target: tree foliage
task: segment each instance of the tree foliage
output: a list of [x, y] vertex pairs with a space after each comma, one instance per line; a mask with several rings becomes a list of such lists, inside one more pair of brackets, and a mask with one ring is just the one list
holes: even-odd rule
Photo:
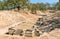
[[60, 9], [60, 3], [59, 1], [56, 5], [56, 7], [59, 11]]
[[30, 6], [29, 4], [28, 9], [35, 13], [36, 13], [36, 10], [46, 10], [46, 5], [47, 4], [41, 3], [34, 4], [30, 3]]
[[22, 8], [27, 8], [33, 12], [36, 13], [36, 10], [57, 10], [55, 9], [60, 10], [60, 2], [56, 3], [57, 4], [52, 5], [52, 8], [51, 5], [49, 3], [43, 4], [45, 3], [38, 3], [34, 4], [29, 2], [29, 0], [2, 0], [4, 1], [0, 1], [0, 10], [9, 9], [9, 10], [12, 9], [17, 8], [15, 7], [20, 6]]
[[0, 2], [0, 9], [9, 9], [16, 8], [18, 6], [25, 7], [28, 3], [29, 0], [4, 0]]

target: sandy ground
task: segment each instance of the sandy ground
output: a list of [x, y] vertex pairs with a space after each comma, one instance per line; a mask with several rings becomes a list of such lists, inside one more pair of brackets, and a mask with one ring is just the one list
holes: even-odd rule
[[[27, 29], [31, 28], [34, 24], [39, 17], [40, 19], [40, 16], [35, 15], [28, 13], [30, 14], [21, 13], [23, 12], [19, 13], [21, 12], [9, 11], [0, 11], [0, 39], [60, 39], [60, 29], [57, 29], [52, 31], [48, 33], [44, 33], [39, 37], [34, 37], [36, 36], [30, 37], [21, 36], [23, 37], [19, 36], [12, 35], [14, 36], [10, 35], [8, 35], [4, 34], [8, 31], [8, 28], [13, 27], [15, 27], [15, 29]], [[29, 27], [30, 28], [28, 28], [28, 27]]]

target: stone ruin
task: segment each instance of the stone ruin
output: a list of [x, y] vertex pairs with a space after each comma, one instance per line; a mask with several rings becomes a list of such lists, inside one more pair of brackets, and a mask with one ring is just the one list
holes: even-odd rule
[[27, 29], [25, 32], [25, 36], [28, 37], [32, 37], [32, 33], [33, 35], [32, 30], [28, 29]]
[[13, 35], [15, 31], [15, 29], [11, 28], [9, 28], [7, 33], [5, 34]]
[[[55, 29], [58, 28], [56, 29], [60, 29], [60, 19], [55, 19], [44, 21], [43, 22], [43, 18], [39, 18], [36, 23], [32, 28], [33, 29], [25, 29], [27, 30], [20, 29], [16, 29], [16, 30], [12, 28], [9, 28], [7, 33], [6, 34], [12, 35], [16, 35], [29, 37], [33, 37], [35, 34], [35, 36], [39, 36], [45, 32], [50, 32]], [[34, 35], [33, 36], [33, 34], [34, 34]]]
[[18, 35], [23, 36], [23, 34], [24, 34], [22, 29], [17, 29], [14, 34], [14, 35]]
[[[39, 27], [37, 29], [39, 29], [40, 31], [42, 31], [42, 32], [49, 32], [53, 30], [56, 29], [56, 28], [59, 29], [60, 28], [60, 18], [57, 19], [47, 20], [47, 21], [43, 21], [44, 19], [43, 18], [40, 19], [40, 18], [37, 21], [35, 25]], [[41, 20], [42, 19], [42, 20]]]
[[40, 36], [40, 32], [35, 29], [36, 30], [28, 29], [24, 30], [20, 29], [14, 30], [16, 29], [9, 28], [7, 33], [5, 34], [10, 35], [16, 35], [28, 37], [33, 37], [35, 35], [36, 36]]

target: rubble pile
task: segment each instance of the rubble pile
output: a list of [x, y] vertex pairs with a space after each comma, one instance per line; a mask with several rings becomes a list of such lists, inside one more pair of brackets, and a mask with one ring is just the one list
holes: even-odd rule
[[[28, 21], [25, 22], [20, 24], [13, 28], [9, 28], [7, 33], [5, 34], [12, 35], [16, 35], [29, 37], [38, 36], [38, 37], [44, 33], [44, 32], [48, 32], [46, 33], [53, 31], [51, 30], [60, 29], [60, 18], [56, 17], [58, 18], [56, 20], [55, 17], [52, 19], [47, 19], [50, 18], [46, 15], [42, 16], [42, 18], [37, 18], [39, 19], [35, 21], [37, 22], [31, 23], [30, 21], [33, 21], [30, 19], [28, 23]], [[27, 19], [28, 17], [26, 13]], [[25, 15], [25, 14], [24, 13], [24, 15]], [[44, 16], [45, 16], [45, 17], [44, 18]], [[24, 18], [25, 18], [25, 17], [24, 16]], [[35, 24], [34, 25], [34, 23], [35, 23]], [[26, 29], [25, 30], [25, 28], [26, 28]]]

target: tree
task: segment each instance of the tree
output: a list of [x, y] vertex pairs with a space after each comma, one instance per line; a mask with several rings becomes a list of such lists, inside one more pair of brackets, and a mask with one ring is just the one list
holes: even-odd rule
[[60, 2], [56, 4], [56, 8], [59, 10], [60, 10]]
[[37, 4], [30, 3], [30, 5], [28, 7], [29, 10], [31, 10], [31, 12], [36, 14], [37, 9], [38, 10], [42, 10], [42, 11], [46, 10], [46, 4], [42, 3], [35, 3]]
[[19, 6], [23, 7], [23, 8], [27, 5], [29, 0], [2, 0], [4, 1], [0, 2], [0, 6], [3, 7], [5, 8], [3, 9], [10, 9], [17, 8]]

